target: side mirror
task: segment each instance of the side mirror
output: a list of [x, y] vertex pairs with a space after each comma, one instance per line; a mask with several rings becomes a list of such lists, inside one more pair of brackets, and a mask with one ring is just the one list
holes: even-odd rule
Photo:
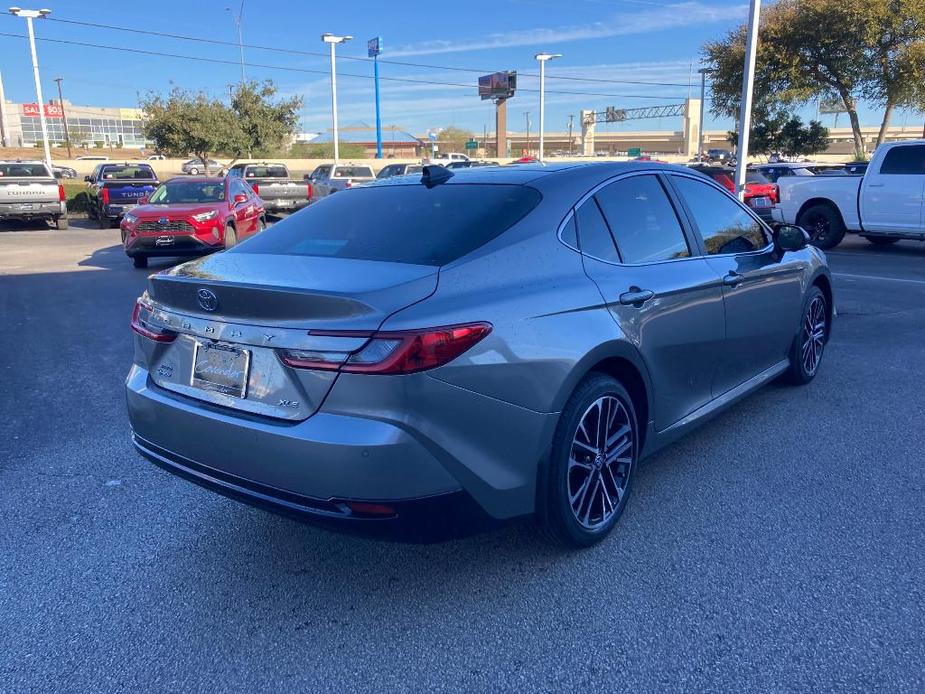
[[239, 204], [247, 201], [248, 197], [244, 194], [239, 193], [239, 194], [234, 195], [234, 196], [233, 200], [235, 204]]
[[775, 227], [774, 239], [775, 245], [782, 252], [803, 250], [809, 243], [809, 236], [803, 228], [796, 225], [784, 224], [780, 224]]
[[139, 205], [143, 205], [148, 204], [149, 200], [149, 196], [143, 196], [138, 199], [138, 203]]

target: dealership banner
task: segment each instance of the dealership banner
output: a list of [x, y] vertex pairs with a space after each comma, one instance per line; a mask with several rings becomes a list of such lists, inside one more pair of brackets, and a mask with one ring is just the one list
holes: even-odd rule
[[[44, 113], [47, 118], [63, 118], [63, 110], [60, 104], [46, 104], [44, 107]], [[25, 116], [40, 117], [39, 106], [37, 103], [27, 103], [22, 105], [22, 114]]]

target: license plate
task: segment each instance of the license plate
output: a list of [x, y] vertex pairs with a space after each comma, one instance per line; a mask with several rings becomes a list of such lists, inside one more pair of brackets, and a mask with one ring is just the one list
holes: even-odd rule
[[30, 203], [23, 203], [19, 206], [21, 210], [30, 210], [34, 209], [34, 204]]
[[173, 236], [158, 236], [155, 241], [155, 245], [159, 247], [170, 246], [174, 244], [175, 240]]
[[190, 384], [195, 387], [244, 399], [246, 394], [251, 351], [220, 343], [205, 343], [196, 341], [194, 348], [192, 372]]
[[768, 197], [756, 197], [751, 200], [753, 207], [758, 208], [762, 208], [771, 207], [771, 199]]
[[282, 199], [284, 200], [278, 200], [277, 203], [280, 206], [288, 206], [292, 204], [292, 201], [287, 199]]

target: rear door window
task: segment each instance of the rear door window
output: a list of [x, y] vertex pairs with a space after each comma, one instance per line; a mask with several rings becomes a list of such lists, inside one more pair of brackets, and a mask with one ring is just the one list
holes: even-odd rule
[[580, 248], [582, 253], [602, 260], [618, 263], [620, 259], [612, 237], [603, 216], [595, 199], [591, 197], [578, 207], [575, 216], [577, 223]]
[[603, 188], [595, 195], [614, 238], [624, 263], [640, 263], [657, 262], [690, 256], [690, 251], [680, 221], [659, 180], [654, 175], [642, 175], [617, 181]]
[[541, 199], [540, 193], [532, 187], [516, 185], [472, 184], [445, 184], [431, 188], [418, 184], [352, 188], [326, 197], [274, 225], [273, 233], [258, 236], [232, 251], [282, 255], [323, 256], [440, 266], [463, 256], [497, 237], [534, 209]]
[[896, 147], [887, 152], [880, 170], [880, 174], [909, 175], [925, 175], [925, 145], [911, 145]]
[[707, 254], [712, 255], [748, 252], [764, 249], [768, 244], [769, 239], [761, 224], [743, 207], [735, 200], [713, 186], [691, 178], [674, 176], [672, 180], [691, 212], [696, 227], [703, 241]]

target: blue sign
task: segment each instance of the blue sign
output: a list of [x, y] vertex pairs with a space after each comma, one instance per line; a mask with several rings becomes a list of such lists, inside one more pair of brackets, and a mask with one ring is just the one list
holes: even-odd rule
[[368, 50], [368, 57], [373, 58], [379, 55], [382, 51], [382, 37], [376, 37], [369, 40], [367, 44]]

